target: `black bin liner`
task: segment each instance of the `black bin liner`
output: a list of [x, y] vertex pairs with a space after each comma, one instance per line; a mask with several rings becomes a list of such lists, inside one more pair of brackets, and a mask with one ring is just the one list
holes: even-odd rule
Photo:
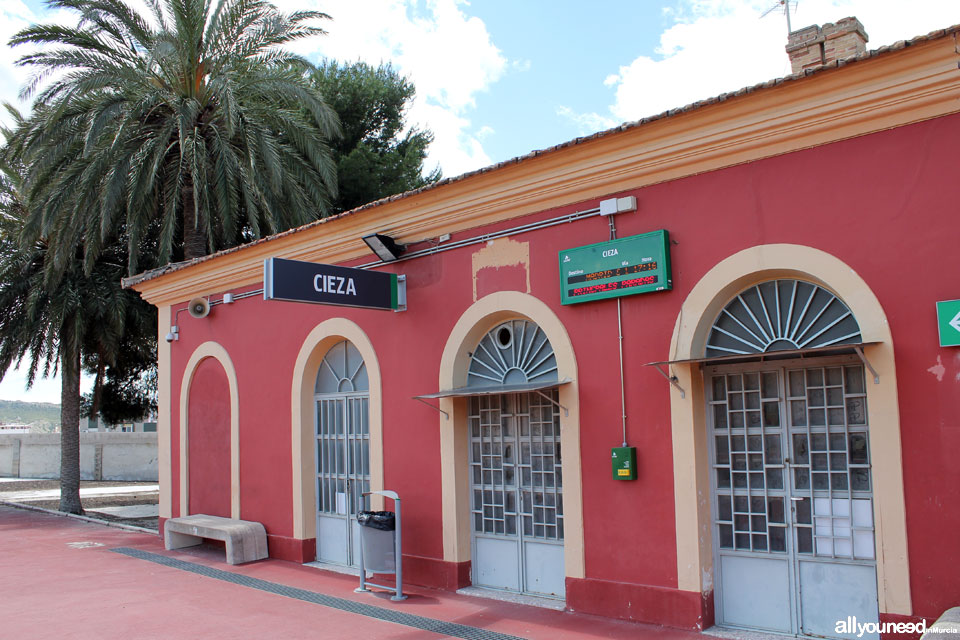
[[395, 513], [390, 511], [360, 511], [357, 516], [358, 523], [362, 526], [385, 531], [391, 531], [395, 530]]

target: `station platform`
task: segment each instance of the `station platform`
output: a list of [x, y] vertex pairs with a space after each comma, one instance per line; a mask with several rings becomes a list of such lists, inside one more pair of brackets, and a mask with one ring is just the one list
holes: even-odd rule
[[347, 638], [367, 640], [386, 638], [414, 640], [451, 637], [477, 640], [625, 638], [648, 640], [693, 640], [704, 637], [693, 632], [613, 620], [416, 587], [404, 587], [409, 599], [393, 603], [388, 595], [354, 594], [357, 577], [271, 559], [234, 567], [223, 562], [223, 550], [206, 546], [165, 552], [161, 537], [35, 511], [0, 505], [0, 615], [4, 637], [31, 639], [59, 638], [138, 639], [201, 638], [205, 640], [252, 638]]

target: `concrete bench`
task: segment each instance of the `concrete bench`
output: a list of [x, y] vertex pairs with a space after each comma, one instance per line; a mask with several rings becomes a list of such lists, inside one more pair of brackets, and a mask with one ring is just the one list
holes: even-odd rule
[[214, 539], [224, 541], [226, 546], [226, 559], [229, 564], [239, 564], [259, 560], [268, 557], [265, 528], [261, 523], [201, 514], [169, 519], [164, 522], [164, 531], [165, 549], [170, 550], [199, 545], [205, 539]]

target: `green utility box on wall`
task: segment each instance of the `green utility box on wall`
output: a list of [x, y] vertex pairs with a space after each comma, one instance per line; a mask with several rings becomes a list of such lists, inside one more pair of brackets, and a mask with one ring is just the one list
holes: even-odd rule
[[612, 449], [612, 463], [613, 479], [618, 480], [634, 480], [637, 478], [636, 457], [636, 447], [619, 447]]

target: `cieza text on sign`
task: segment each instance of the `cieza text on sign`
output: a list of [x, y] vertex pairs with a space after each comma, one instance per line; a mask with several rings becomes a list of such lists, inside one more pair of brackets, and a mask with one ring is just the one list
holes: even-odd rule
[[319, 274], [315, 274], [313, 284], [315, 290], [320, 293], [330, 293], [356, 296], [357, 292], [354, 279], [351, 277], [347, 277]]
[[270, 258], [264, 261], [264, 298], [268, 300], [278, 300], [390, 310], [402, 310], [406, 308], [404, 276], [391, 273], [276, 258]]

